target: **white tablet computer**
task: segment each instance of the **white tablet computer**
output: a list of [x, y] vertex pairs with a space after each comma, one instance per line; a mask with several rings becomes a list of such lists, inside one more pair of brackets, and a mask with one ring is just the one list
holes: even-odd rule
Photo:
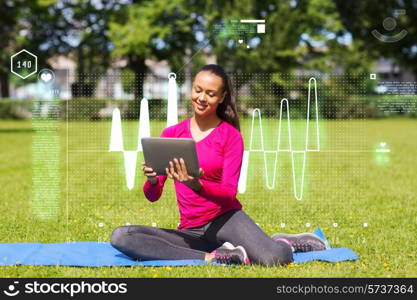
[[166, 171], [165, 168], [169, 167], [169, 161], [175, 158], [180, 159], [181, 157], [184, 159], [187, 169], [188, 175], [198, 178], [199, 176], [199, 164], [194, 140], [190, 138], [178, 138], [156, 137], [147, 137], [141, 139], [144, 158], [146, 165], [150, 167], [159, 175], [166, 175]]

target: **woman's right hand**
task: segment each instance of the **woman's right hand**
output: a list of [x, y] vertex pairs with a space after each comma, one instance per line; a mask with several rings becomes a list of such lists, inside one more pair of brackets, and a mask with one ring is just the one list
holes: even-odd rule
[[143, 170], [145, 177], [146, 175], [151, 184], [156, 184], [158, 180], [156, 172], [154, 172], [152, 168], [147, 166], [145, 162], [142, 162], [142, 170]]

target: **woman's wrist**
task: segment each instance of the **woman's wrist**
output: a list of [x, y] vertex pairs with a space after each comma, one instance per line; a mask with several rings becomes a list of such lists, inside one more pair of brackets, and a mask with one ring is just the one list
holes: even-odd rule
[[153, 185], [157, 184], [158, 180], [158, 178], [156, 177], [151, 177], [153, 178], [148, 178], [148, 181]]
[[190, 181], [185, 184], [196, 192], [200, 191], [200, 190], [202, 186], [201, 182], [197, 179], [195, 179]]

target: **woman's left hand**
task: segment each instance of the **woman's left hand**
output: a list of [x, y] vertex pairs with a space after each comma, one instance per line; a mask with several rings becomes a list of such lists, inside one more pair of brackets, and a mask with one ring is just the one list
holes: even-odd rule
[[[197, 191], [201, 188], [201, 184], [198, 179], [188, 174], [185, 162], [181, 157], [179, 161], [177, 158], [174, 158], [173, 161], [169, 161], [169, 168], [166, 168], [166, 172], [168, 176], [172, 179], [176, 180], [186, 185], [196, 191]], [[203, 175], [204, 171], [200, 168], [200, 176]]]

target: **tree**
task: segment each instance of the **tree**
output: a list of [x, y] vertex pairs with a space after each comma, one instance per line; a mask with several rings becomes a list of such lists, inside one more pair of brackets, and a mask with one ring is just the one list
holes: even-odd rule
[[[354, 40], [361, 41], [362, 45], [361, 50], [365, 51], [375, 59], [381, 56], [391, 59], [398, 64], [413, 71], [417, 78], [417, 42], [415, 38], [417, 35], [417, 5], [416, 1], [389, 0], [383, 2], [375, 0], [362, 1], [356, 0], [347, 1], [341, 0], [334, 0], [336, 4], [344, 26], [352, 35]], [[395, 42], [384, 42], [377, 39], [372, 33], [373, 30], [377, 30], [382, 34], [389, 36], [399, 33], [402, 29], [407, 30], [407, 35], [403, 38]], [[383, 23], [386, 18], [391, 18], [394, 22], [398, 25], [393, 27], [391, 32], [384, 27]], [[405, 14], [398, 12], [402, 9]]]
[[[263, 91], [267, 90], [266, 86], [262, 86], [263, 82], [270, 87], [271, 95], [262, 96], [273, 96], [263, 101], [266, 107], [271, 107], [266, 101], [277, 101], [284, 93], [285, 87], [289, 85], [292, 78], [282, 74], [290, 74], [296, 71], [334, 72], [338, 70], [351, 78], [350, 82], [356, 84], [365, 78], [356, 74], [362, 74], [369, 69], [371, 61], [369, 57], [361, 47], [361, 41], [345, 42], [347, 33], [340, 18], [338, 9], [332, 0], [307, 0], [257, 1], [245, 0], [234, 3], [215, 0], [206, 1], [205, 17], [209, 22], [209, 29], [223, 23], [225, 27], [231, 20], [250, 19], [266, 19], [266, 34], [248, 33], [243, 36], [244, 41], [243, 46], [237, 41], [241, 38], [237, 33], [221, 34], [212, 29], [208, 31], [214, 47], [213, 51], [216, 55], [218, 63], [223, 65], [237, 76], [236, 84], [237, 88], [252, 81], [255, 90], [260, 84]], [[263, 81], [252, 80], [257, 74], [262, 74]], [[299, 88], [306, 88], [305, 83]], [[246, 48], [245, 44], [249, 44], [250, 48]], [[272, 106], [277, 108], [279, 103]]]
[[[75, 58], [77, 65], [77, 79], [72, 88], [73, 96], [91, 96], [99, 78], [98, 74], [104, 74], [108, 68], [110, 63], [110, 53], [112, 44], [108, 36], [108, 26], [111, 18], [116, 17], [122, 6], [119, 1], [113, 0], [88, 1], [86, 0], [75, 1], [69, 0], [60, 0], [50, 5], [46, 9], [33, 8], [27, 19], [31, 26], [31, 34], [28, 38], [28, 43], [38, 48], [37, 51], [47, 58], [60, 54], [69, 55]], [[87, 73], [93, 76], [86, 76]]]
[[143, 96], [143, 92], [144, 74], [148, 71], [145, 61], [146, 59], [163, 60], [167, 60], [173, 70], [178, 70], [184, 63], [184, 57], [189, 49], [193, 47], [196, 43], [196, 39], [193, 31], [193, 27], [198, 26], [197, 16], [192, 14], [195, 9], [197, 12], [194, 1], [178, 0], [143, 0], [124, 7], [124, 17], [114, 21], [110, 25], [110, 37], [115, 46], [113, 53], [114, 57], [125, 57], [128, 63], [128, 67], [135, 73], [135, 99], [140, 100]]
[[4, 0], [0, 0], [0, 10], [2, 13], [0, 20], [0, 50], [1, 48], [0, 57], [0, 93], [1, 97], [5, 98], [9, 97], [9, 86], [10, 64], [10, 56], [14, 53], [16, 48], [20, 46], [22, 37], [20, 36], [19, 31], [25, 29], [25, 25], [20, 22], [25, 7], [32, 7], [38, 4], [33, 1], [18, 0], [14, 1]]
[[248, 34], [244, 44], [249, 43], [254, 39], [260, 39], [260, 43], [249, 50], [238, 43], [239, 36], [235, 34], [227, 35], [223, 38], [211, 30], [212, 34], [210, 38], [214, 41], [216, 55], [219, 61], [233, 66], [234, 71], [247, 73], [258, 72], [286, 72], [301, 65], [305, 68], [305, 58], [309, 56], [309, 61], [328, 55], [328, 53], [316, 50], [311, 41], [320, 42], [324, 48], [327, 44], [325, 34], [339, 30], [341, 25], [338, 21], [330, 0], [296, 1], [253, 1], [247, 0], [236, 3], [232, 7], [228, 2], [214, 1], [208, 1], [205, 11], [209, 14], [206, 18], [210, 20], [209, 27], [213, 27], [215, 23], [242, 19], [246, 16], [251, 19], [266, 19], [266, 34]]

